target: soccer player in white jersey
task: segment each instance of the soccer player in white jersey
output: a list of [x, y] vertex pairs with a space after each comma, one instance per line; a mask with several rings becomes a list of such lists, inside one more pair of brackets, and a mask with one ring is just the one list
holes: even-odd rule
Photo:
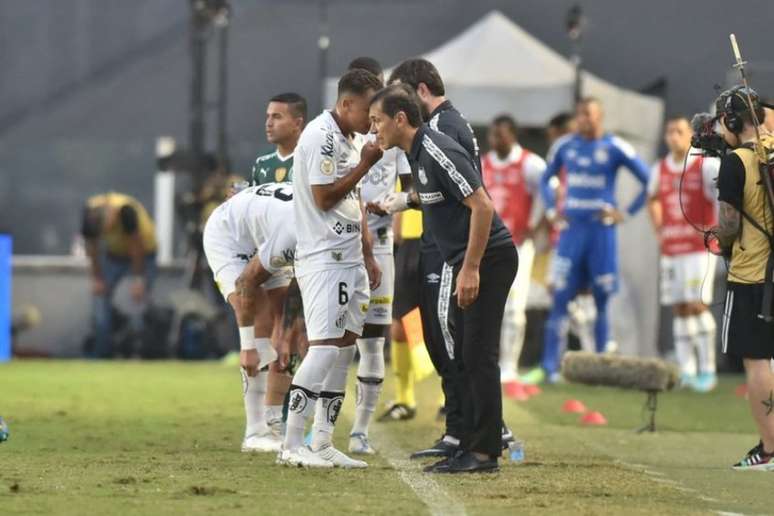
[[[393, 254], [393, 217], [381, 209], [379, 203], [386, 196], [396, 190], [396, 183], [400, 177], [404, 192], [410, 185], [411, 170], [405, 153], [397, 148], [385, 150], [382, 157], [360, 182], [361, 199], [368, 211], [368, 225], [374, 256], [382, 272], [381, 286], [372, 291], [362, 337], [356, 340], [360, 358], [357, 374], [357, 390], [355, 416], [350, 436], [349, 452], [359, 454], [375, 454], [368, 438], [369, 425], [379, 399], [385, 374], [384, 353], [385, 340], [392, 322], [392, 304], [394, 293], [395, 264]], [[364, 69], [375, 75], [383, 82], [383, 70], [378, 61], [369, 57], [358, 57], [351, 62], [347, 69]], [[360, 150], [365, 143], [375, 141], [375, 135], [357, 134], [354, 140], [356, 149]]]
[[274, 435], [266, 424], [264, 402], [269, 364], [280, 358], [282, 368], [287, 365], [287, 350], [277, 352], [272, 345], [271, 338], [275, 328], [282, 328], [283, 305], [292, 274], [293, 257], [296, 244], [293, 220], [294, 214], [292, 206], [293, 190], [291, 185], [269, 183], [242, 190], [215, 209], [206, 224], [203, 234], [203, 248], [216, 282], [223, 296], [234, 309], [239, 327], [246, 427], [241, 450], [247, 452], [277, 452], [281, 446], [281, 439]]
[[675, 349], [683, 386], [702, 392], [712, 390], [716, 384], [715, 344], [716, 322], [707, 305], [711, 303], [716, 257], [705, 249], [704, 235], [693, 226], [706, 230], [717, 224], [717, 194], [716, 181], [719, 169], [719, 159], [706, 157], [690, 148], [692, 133], [689, 121], [684, 117], [674, 117], [666, 122], [665, 141], [670, 153], [653, 166], [648, 187], [650, 215], [658, 236], [661, 250], [661, 303], [673, 309], [673, 332]]
[[[382, 157], [382, 151], [372, 142], [364, 144], [359, 157], [351, 139], [355, 132], [367, 133], [369, 129], [369, 101], [381, 85], [379, 79], [368, 71], [358, 69], [349, 71], [339, 79], [337, 103], [333, 110], [324, 112], [308, 124], [301, 135], [295, 154], [295, 221], [298, 241], [296, 252], [295, 270], [303, 301], [309, 346], [307, 354], [292, 381], [285, 439], [277, 460], [279, 464], [320, 467], [364, 468], [367, 463], [349, 458], [332, 445], [332, 433], [343, 401], [348, 369], [355, 352], [355, 341], [362, 333], [370, 296], [370, 288], [375, 289], [380, 284], [380, 271], [372, 253], [365, 214], [357, 192], [358, 183]], [[311, 447], [303, 446], [306, 419], [313, 413], [315, 417]]]

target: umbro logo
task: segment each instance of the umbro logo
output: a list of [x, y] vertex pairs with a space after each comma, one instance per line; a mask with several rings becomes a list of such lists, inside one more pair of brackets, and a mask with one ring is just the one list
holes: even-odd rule
[[431, 273], [426, 276], [427, 283], [431, 284], [435, 284], [439, 283], [441, 277], [439, 274], [435, 273]]

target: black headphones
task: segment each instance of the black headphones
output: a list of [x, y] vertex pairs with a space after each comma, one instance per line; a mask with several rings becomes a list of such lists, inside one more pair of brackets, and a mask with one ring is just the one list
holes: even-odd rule
[[758, 94], [751, 88], [746, 88], [740, 85], [733, 88], [721, 94], [716, 105], [718, 113], [723, 115], [725, 126], [733, 133], [738, 135], [743, 130], [745, 121], [744, 116], [750, 112], [747, 100], [748, 94], [752, 102], [755, 113], [759, 120], [762, 121], [765, 115]]

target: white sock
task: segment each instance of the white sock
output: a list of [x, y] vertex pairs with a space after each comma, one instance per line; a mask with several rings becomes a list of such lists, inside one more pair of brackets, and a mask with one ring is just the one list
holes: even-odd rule
[[309, 351], [295, 375], [289, 390], [290, 397], [284, 445], [285, 450], [295, 450], [303, 445], [305, 425], [308, 418], [315, 411], [315, 405], [325, 379], [339, 354], [339, 348], [335, 346], [310, 346]]
[[715, 350], [716, 342], [716, 322], [710, 311], [705, 311], [694, 317], [698, 330], [695, 336], [695, 344], [698, 356], [698, 360], [699, 364], [698, 368], [701, 373], [706, 374], [716, 374], [716, 368]]
[[384, 351], [385, 337], [365, 338], [357, 339], [357, 345], [360, 355], [360, 360], [357, 373], [357, 390], [355, 416], [351, 434], [361, 433], [368, 436], [368, 429], [371, 418], [376, 408], [383, 384], [385, 367], [384, 360]]
[[282, 420], [283, 418], [283, 405], [266, 405], [265, 416], [267, 424], [273, 421]]
[[583, 351], [594, 352], [596, 348], [595, 335], [594, 329], [596, 320], [596, 307], [594, 303], [593, 296], [586, 294], [576, 297], [570, 305], [569, 311], [570, 315], [570, 326], [572, 331], [578, 339]]
[[243, 386], [243, 395], [246, 420], [245, 437], [265, 434], [268, 430], [265, 420], [265, 416], [264, 401], [266, 392], [267, 372], [258, 372], [255, 377], [249, 377], [244, 370], [240, 370], [242, 374]]
[[348, 369], [352, 362], [357, 348], [353, 345], [346, 347], [339, 348], [339, 353], [328, 373], [316, 404], [314, 425], [313, 429], [312, 450], [318, 450], [331, 444], [335, 424], [343, 404], [347, 378]]
[[697, 328], [696, 321], [692, 318], [681, 317], [675, 316], [673, 320], [673, 331], [675, 348], [678, 364], [681, 374], [685, 375], [694, 376], [697, 374], [697, 367], [693, 344]]

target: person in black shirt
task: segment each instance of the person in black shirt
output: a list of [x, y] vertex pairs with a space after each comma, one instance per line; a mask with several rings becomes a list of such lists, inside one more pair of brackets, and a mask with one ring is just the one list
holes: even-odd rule
[[443, 260], [437, 309], [438, 319], [453, 321], [456, 340], [444, 335], [449, 357], [459, 366], [461, 387], [468, 393], [467, 402], [462, 402], [463, 422], [459, 453], [427, 468], [428, 472], [448, 473], [496, 470], [501, 450], [502, 406], [499, 365], [499, 338], [505, 304], [510, 286], [516, 274], [518, 257], [509, 232], [496, 214], [472, 159], [457, 142], [421, 123], [420, 108], [415, 94], [405, 86], [397, 85], [386, 88], [376, 95], [371, 105], [371, 117], [378, 144], [385, 149], [398, 146], [408, 153], [418, 201], [422, 209], [425, 227], [439, 250]]
[[[442, 457], [454, 454], [459, 444], [459, 437], [463, 434], [465, 423], [462, 416], [462, 406], [465, 402], [466, 394], [457, 381], [459, 372], [446, 349], [453, 347], [454, 331], [444, 319], [440, 318], [437, 309], [444, 261], [429, 228], [425, 225], [422, 233], [420, 252], [420, 271], [422, 279], [418, 295], [424, 335], [427, 348], [434, 366], [442, 381], [441, 385], [444, 395], [445, 432], [441, 439], [429, 447], [413, 453], [411, 458]], [[445, 134], [460, 144], [471, 158], [479, 176], [481, 171], [478, 142], [470, 125], [445, 96], [445, 88], [441, 77], [434, 65], [425, 59], [409, 59], [398, 65], [391, 73], [388, 84], [403, 84], [410, 87], [418, 97], [423, 120], [427, 121], [431, 128]], [[503, 424], [503, 447], [507, 446], [506, 440], [513, 437]]]

